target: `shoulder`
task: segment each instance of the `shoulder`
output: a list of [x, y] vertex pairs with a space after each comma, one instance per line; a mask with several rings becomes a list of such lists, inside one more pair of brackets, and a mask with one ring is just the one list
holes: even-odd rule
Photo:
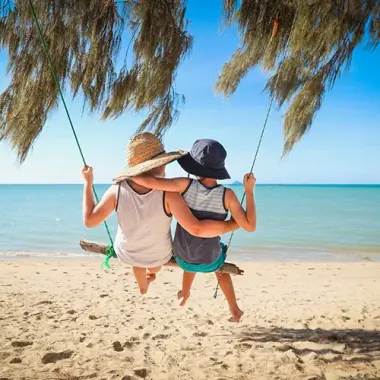
[[225, 194], [225, 203], [227, 208], [230, 208], [230, 206], [238, 201], [237, 197], [235, 193], [232, 189], [226, 187], [224, 188]]
[[226, 197], [236, 197], [236, 195], [234, 191], [230, 188], [226, 187], [224, 187], [224, 192], [225, 190]]
[[107, 189], [103, 196], [102, 200], [108, 204], [112, 204], [114, 209], [117, 209], [118, 198], [120, 186], [119, 185], [121, 184], [113, 184]]
[[106, 191], [104, 195], [106, 197], [116, 197], [119, 191], [121, 184], [122, 183], [118, 183], [116, 184], [112, 184]]
[[193, 184], [195, 184], [199, 181], [189, 178], [183, 178], [183, 188], [182, 195], [186, 195], [185, 194]]

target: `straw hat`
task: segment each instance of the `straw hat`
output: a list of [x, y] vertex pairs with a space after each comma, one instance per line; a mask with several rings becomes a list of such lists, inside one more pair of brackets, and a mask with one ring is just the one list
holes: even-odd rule
[[136, 135], [130, 140], [126, 148], [126, 159], [128, 167], [116, 175], [113, 181], [120, 181], [128, 177], [136, 176], [172, 162], [187, 154], [185, 151], [165, 152], [164, 147], [160, 140], [152, 133], [145, 132]]

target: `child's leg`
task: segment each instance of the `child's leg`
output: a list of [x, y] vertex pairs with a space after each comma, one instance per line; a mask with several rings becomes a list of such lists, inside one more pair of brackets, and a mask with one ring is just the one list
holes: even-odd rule
[[156, 274], [160, 271], [161, 267], [151, 267], [153, 268], [148, 268], [147, 279], [148, 277], [148, 282], [149, 284], [156, 279]]
[[147, 276], [147, 272], [146, 268], [136, 267], [132, 267], [134, 275], [139, 287], [141, 295], [142, 294], [146, 294], [148, 289], [149, 284], [149, 280]]
[[181, 300], [180, 305], [180, 306], [184, 306], [190, 295], [190, 290], [195, 277], [196, 273], [184, 271], [183, 275], [182, 284], [182, 290], [178, 292], [178, 300]]
[[216, 276], [219, 282], [219, 285], [225, 296], [228, 302], [231, 314], [232, 314], [231, 321], [238, 322], [244, 313], [240, 309], [238, 306], [234, 289], [232, 281], [230, 274], [221, 272], [215, 272]]

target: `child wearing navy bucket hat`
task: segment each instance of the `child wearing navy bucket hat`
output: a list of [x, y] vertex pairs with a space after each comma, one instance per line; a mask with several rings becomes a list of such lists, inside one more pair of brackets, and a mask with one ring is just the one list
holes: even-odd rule
[[[218, 180], [230, 179], [230, 175], [225, 167], [225, 160], [227, 156], [227, 152], [219, 142], [209, 139], [202, 139], [196, 141], [188, 154], [178, 159], [180, 166], [188, 173], [196, 177], [196, 179], [184, 178], [176, 178], [170, 179], [160, 178], [144, 175], [132, 177], [133, 181], [145, 187], [157, 190], [176, 192], [180, 192], [191, 211], [198, 219], [211, 219], [224, 221], [230, 212], [237, 225], [247, 231], [253, 232], [256, 227], [256, 210], [254, 198], [254, 190], [256, 179], [252, 173], [246, 174], [243, 180], [246, 196], [246, 210], [244, 210], [233, 190], [218, 184]], [[219, 271], [226, 259], [226, 248], [219, 237], [211, 238], [199, 238], [190, 234], [177, 223], [173, 246], [175, 261], [184, 270], [182, 288], [178, 293], [178, 298], [181, 306], [184, 306], [190, 295], [190, 291], [196, 272], [215, 272], [222, 290], [228, 302], [232, 316], [230, 321], [239, 322], [243, 314], [238, 305], [231, 277], [229, 274]]]

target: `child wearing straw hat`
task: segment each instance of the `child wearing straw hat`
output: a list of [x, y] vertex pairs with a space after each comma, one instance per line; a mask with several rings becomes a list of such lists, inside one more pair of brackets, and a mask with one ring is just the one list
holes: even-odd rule
[[142, 133], [133, 137], [127, 145], [127, 159], [128, 167], [116, 176], [117, 184], [111, 186], [97, 205], [94, 201], [92, 189], [93, 181], [93, 171], [91, 167], [84, 167], [81, 172], [85, 183], [83, 197], [83, 220], [85, 225], [90, 228], [96, 226], [106, 220], [113, 211], [117, 212], [118, 228], [114, 246], [116, 254], [121, 261], [131, 265], [141, 294], [145, 294], [150, 284], [155, 278], [162, 265], [166, 264], [172, 258], [172, 240], [170, 228], [173, 215], [186, 231], [193, 235], [204, 237], [212, 237], [237, 229], [237, 224], [233, 221], [198, 220], [188, 208], [179, 193], [167, 193], [161, 190], [152, 190], [127, 179], [148, 172], [151, 176], [162, 177], [166, 174], [164, 166], [184, 156], [186, 152], [180, 151], [167, 153], [159, 139], [151, 133]]
[[[216, 181], [230, 178], [225, 166], [225, 161], [227, 154], [223, 146], [217, 140], [203, 139], [195, 142], [189, 154], [183, 156], [178, 159], [180, 166], [188, 173], [194, 175], [198, 179], [182, 178], [165, 179], [147, 175], [133, 177], [133, 181], [148, 188], [165, 191], [180, 192], [193, 214], [200, 219], [212, 219], [222, 221], [226, 220], [229, 211], [239, 227], [249, 231], [254, 231], [256, 227], [256, 211], [253, 192], [256, 180], [252, 173], [244, 175], [244, 185], [247, 199], [246, 210], [243, 209], [233, 190], [224, 187]], [[174, 241], [174, 256], [179, 266], [184, 270], [182, 288], [178, 293], [178, 297], [183, 307], [190, 295], [191, 286], [197, 272], [216, 272], [219, 284], [229, 304], [230, 311], [232, 315], [231, 321], [239, 322], [243, 314], [238, 306], [230, 274], [217, 272], [224, 264], [226, 257], [226, 248], [221, 242], [220, 237], [197, 237], [185, 230], [181, 225], [177, 225]]]

